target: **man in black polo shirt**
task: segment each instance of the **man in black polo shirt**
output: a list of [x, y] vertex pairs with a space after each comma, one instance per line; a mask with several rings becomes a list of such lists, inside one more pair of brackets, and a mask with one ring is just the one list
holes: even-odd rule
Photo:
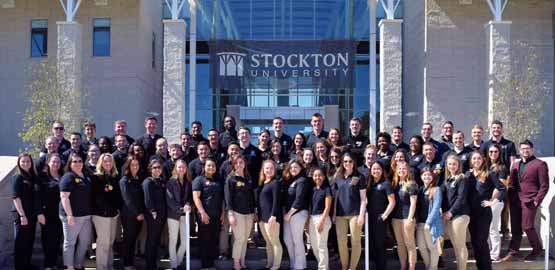
[[357, 159], [357, 164], [359, 165], [363, 163], [364, 159], [363, 155], [366, 145], [369, 144], [369, 140], [367, 136], [363, 135], [361, 131], [362, 125], [362, 121], [358, 118], [352, 118], [349, 123], [350, 132], [345, 141], [346, 146], [350, 151], [350, 152], [354, 154]]
[[123, 165], [124, 165], [128, 155], [128, 144], [127, 139], [125, 135], [115, 135], [115, 145], [116, 149], [112, 154], [117, 169], [121, 176], [123, 176], [124, 172], [123, 171]]
[[89, 145], [96, 144], [97, 144], [96, 131], [96, 124], [93, 122], [86, 122], [83, 127], [83, 130], [85, 137], [82, 141], [82, 146], [85, 152], [88, 150]]
[[195, 148], [198, 144], [199, 143], [203, 141], [208, 142], [208, 141], [204, 136], [203, 138], [202, 129], [202, 123], [199, 121], [193, 121], [191, 125], [192, 139], [191, 145]]
[[149, 117], [145, 118], [144, 125], [145, 123], [145, 134], [141, 137], [137, 139], [137, 142], [143, 146], [145, 150], [145, 156], [146, 160], [150, 160], [150, 157], [155, 154], [156, 148], [156, 141], [163, 137], [156, 133], [157, 125], [157, 118], [153, 116]]
[[515, 145], [512, 141], [508, 140], [503, 137], [503, 123], [498, 120], [494, 120], [490, 127], [491, 138], [487, 141], [482, 144], [480, 150], [485, 157], [487, 155], [487, 151], [490, 145], [494, 144], [498, 144], [501, 149], [500, 157], [502, 164], [509, 168], [516, 158], [516, 149]]
[[111, 139], [112, 144], [116, 149], [115, 144], [115, 137], [118, 135], [122, 135], [126, 137], [126, 140], [128, 144], [129, 145], [133, 144], [135, 141], [132, 137], [127, 134], [127, 122], [124, 120], [116, 120], [114, 123], [114, 134]]
[[426, 142], [423, 146], [423, 159], [417, 167], [415, 178], [415, 180], [421, 187], [423, 183], [420, 177], [420, 171], [425, 167], [431, 168], [434, 172], [437, 178], [437, 186], [441, 186], [444, 180], [444, 173], [445, 173], [443, 164], [440, 156], [436, 154], [436, 150], [432, 142]]
[[35, 162], [35, 166], [36, 170], [40, 175], [40, 173], [44, 173], [45, 166], [49, 155], [53, 153], [58, 153], [58, 141], [55, 136], [50, 136], [46, 138], [45, 143], [43, 147], [46, 149], [46, 153], [41, 152], [39, 157]]
[[71, 143], [70, 149], [67, 150], [62, 153], [62, 165], [65, 166], [66, 162], [68, 159], [71, 153], [75, 153], [79, 155], [83, 161], [86, 160], [87, 154], [85, 150], [83, 148], [81, 142], [81, 134], [77, 132], [72, 132], [70, 136], [70, 145]]
[[208, 159], [209, 151], [209, 147], [207, 142], [203, 141], [198, 144], [196, 148], [197, 150], [198, 157], [194, 160], [189, 163], [188, 170], [189, 179], [193, 180], [197, 177], [200, 176], [204, 166], [205, 161]]
[[[72, 147], [69, 141], [64, 138], [64, 132], [65, 128], [63, 123], [59, 121], [55, 121], [52, 125], [52, 132], [53, 136], [57, 139], [58, 143], [58, 153], [61, 154]], [[44, 155], [47, 151], [45, 147], [42, 147], [40, 155]]]
[[236, 126], [236, 121], [234, 117], [230, 115], [226, 115], [224, 119], [224, 129], [219, 135], [219, 140], [220, 146], [222, 146], [225, 150], [229, 144], [230, 143], [234, 141], [237, 141], [237, 131], [235, 130]]
[[445, 121], [443, 124], [442, 128], [442, 132], [441, 141], [445, 144], [450, 148], [452, 149], [453, 148], [453, 144], [452, 139], [453, 141], [453, 135], [454, 125], [452, 121]]
[[281, 148], [281, 153], [287, 153], [291, 147], [293, 143], [293, 141], [291, 137], [285, 133], [284, 132], [284, 120], [280, 117], [275, 117], [272, 122], [273, 132], [271, 135], [271, 140], [278, 139], [280, 143], [282, 150]]
[[464, 146], [464, 134], [462, 131], [458, 131], [453, 134], [453, 149], [448, 151], [443, 154], [442, 159], [443, 166], [445, 167], [446, 163], [445, 164], [446, 160], [449, 155], [454, 154], [458, 156], [461, 162], [462, 168], [462, 172], [465, 173], [469, 170], [470, 166], [470, 161], [472, 150], [469, 148]]
[[324, 125], [324, 121], [323, 116], [319, 113], [314, 113], [311, 118], [311, 121], [312, 131], [304, 135], [307, 139], [307, 145], [308, 147], [312, 147], [314, 143], [315, 143], [321, 139], [326, 139], [328, 136], [328, 132], [324, 130], [323, 131]]
[[172, 176], [172, 174], [177, 160], [182, 159], [183, 154], [181, 150], [181, 146], [178, 144], [171, 144], [169, 147], [169, 158], [164, 162], [163, 167], [163, 173], [167, 180], [168, 179]]
[[218, 167], [220, 167], [222, 163], [226, 160], [227, 156], [226, 155], [226, 149], [222, 147], [221, 146], [219, 142], [219, 136], [218, 131], [214, 128], [213, 128], [208, 131], [208, 139], [210, 151], [208, 157], [211, 159], [215, 160]]
[[390, 149], [393, 153], [394, 152], [398, 149], [404, 149], [407, 153], [410, 152], [410, 148], [408, 144], [403, 141], [403, 131], [402, 127], [398, 126], [395, 126], [392, 130], [392, 140], [390, 145]]
[[474, 151], [477, 150], [479, 151], [483, 143], [482, 136], [483, 132], [483, 128], [480, 125], [476, 124], [475, 124], [472, 129], [471, 131], [472, 133], [472, 142], [466, 146], [470, 148], [470, 149]]
[[192, 137], [188, 131], [184, 131], [186, 132], [181, 133], [180, 138], [181, 143], [182, 159], [186, 161], [189, 165], [190, 162], [198, 157], [196, 149], [191, 145], [192, 141]]
[[421, 133], [422, 139], [423, 137], [424, 142], [431, 142], [433, 145], [436, 151], [436, 155], [440, 157], [441, 157], [443, 153], [449, 150], [449, 148], [446, 144], [437, 141], [432, 138], [433, 131], [433, 127], [431, 123], [427, 122], [422, 125]]
[[240, 148], [241, 154], [246, 157], [247, 161], [247, 168], [250, 175], [252, 179], [258, 179], [259, 174], [262, 163], [262, 159], [260, 150], [256, 147], [250, 143], [251, 135], [250, 130], [246, 127], [240, 127], [238, 133], [238, 137]]

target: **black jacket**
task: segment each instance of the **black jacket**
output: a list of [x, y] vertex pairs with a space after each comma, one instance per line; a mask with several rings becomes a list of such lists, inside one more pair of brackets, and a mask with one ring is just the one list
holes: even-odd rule
[[139, 178], [134, 179], [124, 176], [119, 182], [123, 202], [122, 205], [122, 216], [129, 217], [136, 217], [144, 213], [145, 208], [144, 203], [144, 196], [143, 189], [141, 185], [143, 179]]
[[178, 220], [184, 213], [183, 208], [185, 204], [193, 205], [192, 200], [192, 190], [191, 183], [185, 179], [182, 185], [177, 178], [172, 178], [167, 182], [166, 189], [167, 217], [173, 219]]

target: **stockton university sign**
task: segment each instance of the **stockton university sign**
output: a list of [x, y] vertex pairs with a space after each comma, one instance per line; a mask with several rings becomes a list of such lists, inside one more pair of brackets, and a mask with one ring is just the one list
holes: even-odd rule
[[210, 43], [211, 81], [211, 88], [236, 89], [251, 88], [258, 84], [266, 84], [270, 81], [289, 79], [295, 81], [300, 79], [304, 87], [331, 89], [346, 88], [354, 88], [354, 81], [356, 46], [356, 42], [349, 40], [338, 40], [282, 41], [251, 41], [217, 40]]

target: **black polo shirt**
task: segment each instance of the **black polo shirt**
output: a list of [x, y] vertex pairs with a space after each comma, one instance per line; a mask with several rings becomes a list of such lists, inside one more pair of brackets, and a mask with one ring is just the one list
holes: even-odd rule
[[216, 163], [218, 167], [227, 159], [227, 153], [225, 148], [219, 146], [215, 149], [213, 149], [209, 147], [210, 151], [209, 149], [208, 157], [209, 159], [213, 159]]
[[[91, 202], [92, 188], [91, 179], [84, 173], [84, 177], [80, 177], [72, 172], [68, 172], [61, 178], [60, 183], [60, 192], [70, 192], [69, 198], [72, 212], [73, 216], [78, 217], [91, 215]], [[60, 201], [59, 208], [59, 214], [65, 217], [67, 215]]]
[[201, 142], [207, 142], [208, 144], [208, 139], [207, 139], [201, 134], [199, 135], [192, 135], [191, 138], [191, 146], [195, 148], [196, 150], [197, 145]]
[[470, 169], [470, 162], [472, 150], [470, 148], [464, 147], [462, 151], [458, 152], [454, 149], [454, 148], [448, 151], [443, 154], [442, 159], [443, 167], [446, 167], [446, 161], [449, 155], [454, 154], [458, 156], [461, 162], [462, 168], [462, 172], [465, 173]]
[[236, 175], [231, 175], [227, 177], [224, 189], [224, 193], [226, 204], [226, 208], [230, 210], [244, 215], [249, 214], [253, 214], [255, 211], [255, 197], [254, 199], [255, 191], [255, 186], [251, 178], [247, 178]]
[[482, 184], [472, 171], [469, 171], [466, 175], [468, 182], [468, 199], [470, 206], [472, 212], [477, 211], [483, 211], [484, 209], [481, 205], [483, 200], [489, 201], [492, 197], [494, 190], [497, 189], [500, 193], [501, 202], [505, 196], [506, 191], [506, 187], [501, 183], [496, 173], [489, 172], [487, 178]]
[[429, 142], [431, 142], [433, 144], [436, 151], [436, 156], [440, 156], [441, 157], [445, 152], [450, 150], [450, 147], [446, 144], [442, 142], [437, 141], [432, 138], [430, 138]]
[[279, 138], [274, 135], [276, 134], [272, 133], [271, 136], [271, 140], [278, 139], [280, 143], [281, 147], [281, 153], [287, 153], [293, 144], [293, 140], [290, 136], [285, 133], [282, 133], [282, 134]]
[[191, 147], [188, 147], [185, 152], [182, 145], [181, 149], [182, 147], [183, 154], [181, 158], [189, 164], [192, 161], [198, 157], [198, 155], [195, 148]]
[[119, 182], [123, 202], [122, 205], [122, 215], [128, 217], [135, 218], [140, 215], [144, 213], [145, 207], [144, 193], [143, 188], [141, 185], [142, 179], [138, 177], [134, 179], [126, 176], [123, 176]]
[[331, 188], [330, 186], [326, 184], [322, 184], [322, 186], [318, 187], [317, 186], [313, 187], [312, 191], [311, 202], [311, 210], [310, 214], [313, 215], [320, 215], [324, 213], [325, 207], [325, 199], [329, 197], [331, 198], [332, 197]]
[[[413, 181], [404, 186], [400, 183], [394, 190], [395, 191], [396, 203], [392, 214], [392, 218], [399, 219], [407, 219], [410, 211], [410, 196], [418, 196], [418, 188], [417, 183]], [[414, 216], [416, 219], [416, 211]]]
[[284, 204], [286, 213], [292, 208], [296, 208], [298, 213], [303, 210], [308, 210], [310, 202], [310, 192], [312, 188], [311, 180], [301, 176], [299, 176], [289, 180], [291, 181], [287, 187], [287, 196], [284, 198], [285, 200]]
[[85, 161], [87, 157], [87, 152], [86, 154], [85, 149], [80, 146], [81, 147], [77, 150], [75, 150], [71, 148], [63, 152], [61, 156], [62, 160], [62, 166], [65, 166], [69, 157], [72, 153], [75, 153], [80, 156], [83, 161]]
[[42, 174], [41, 186], [40, 193], [42, 197], [42, 206], [43, 212], [46, 217], [58, 218], [59, 214], [60, 192], [59, 185], [59, 181], [48, 175]]
[[113, 217], [117, 216], [121, 207], [121, 200], [122, 202], [121, 193], [119, 187], [118, 178], [107, 174], [101, 175], [92, 175], [92, 200], [91, 211], [92, 215], [104, 217]]
[[274, 179], [269, 182], [258, 188], [258, 212], [260, 220], [266, 223], [268, 222], [271, 216], [276, 216], [277, 222], [282, 223], [283, 221], [282, 210], [280, 198], [280, 182], [278, 179]]
[[469, 215], [470, 211], [469, 205], [467, 199], [468, 189], [468, 181], [465, 176], [455, 177], [451, 176], [450, 178], [445, 180], [441, 186], [441, 189], [443, 194], [442, 205], [442, 209], [443, 213], [450, 211], [454, 218], [463, 215]]
[[370, 215], [375, 216], [373, 217], [382, 215], [385, 211], [389, 203], [388, 196], [394, 193], [393, 189], [390, 182], [384, 179], [377, 182], [372, 183], [370, 190], [367, 191], [368, 203], [367, 208]]
[[197, 158], [198, 159], [196, 159], [189, 163], [188, 170], [188, 172], [190, 179], [194, 179], [199, 176], [201, 175], [204, 165], [205, 162]]
[[418, 179], [417, 182], [420, 185], [422, 185], [422, 181], [420, 177], [420, 172], [423, 168], [427, 167], [432, 169], [434, 172], [437, 178], [437, 185], [439, 186], [443, 183], [445, 175], [445, 168], [443, 163], [442, 162], [440, 157], [436, 155], [434, 159], [430, 162], [423, 158], [419, 165], [416, 167], [414, 179]]
[[413, 168], [417, 168], [420, 163], [424, 160], [424, 156], [422, 154], [414, 155], [410, 155], [409, 153], [409, 165]]
[[336, 212], [336, 216], [354, 216], [359, 215], [360, 209], [361, 198], [360, 197], [360, 191], [366, 189], [366, 180], [363, 175], [362, 175], [355, 170], [354, 173], [346, 177], [342, 175], [338, 175], [335, 180], [335, 185], [334, 189], [337, 197]]
[[249, 174], [250, 175], [252, 179], [258, 179], [262, 163], [261, 151], [258, 148], [251, 144], [250, 144], [245, 148], [240, 147], [240, 151], [243, 156], [246, 157], [247, 161], [247, 167]]
[[[40, 184], [37, 178], [27, 174], [23, 175], [18, 173], [12, 177], [12, 198], [14, 199], [19, 198], [26, 216], [30, 219], [35, 217], [38, 213], [42, 213], [40, 202]], [[11, 211], [17, 211], [14, 204]]]
[[[131, 145], [135, 142], [135, 139], [130, 136], [126, 134], [125, 136], [129, 147]], [[114, 135], [110, 138], [111, 144], [114, 148], [114, 152], [117, 148], [115, 145], [115, 139], [116, 135]]]
[[161, 178], [157, 179], [153, 179], [152, 177], [149, 177], [143, 181], [143, 188], [145, 204], [145, 212], [147, 211], [151, 213], [156, 212], [157, 216], [156, 218], [166, 218], [166, 184]]
[[[58, 151], [58, 152], [60, 155], [67, 150], [71, 148], [71, 143], [67, 140], [64, 138], [61, 139], [63, 140], [59, 142]], [[43, 145], [41, 148], [40, 152], [45, 153], [47, 153], [47, 150], [45, 146]]]
[[144, 147], [145, 151], [145, 156], [147, 160], [150, 160], [150, 157], [155, 154], [156, 150], [156, 141], [161, 138], [162, 138], [162, 136], [158, 134], [156, 134], [152, 136], [148, 134], [144, 134], [143, 136], [137, 139], [137, 143], [141, 144]]
[[201, 194], [200, 198], [204, 209], [210, 218], [219, 219], [222, 212], [223, 200], [223, 183], [215, 179], [210, 180], [203, 176], [199, 176], [193, 180], [192, 188], [193, 192], [198, 190]]
[[97, 138], [92, 138], [94, 139], [88, 140], [85, 136], [82, 141], [81, 145], [84, 150], [84, 151], [88, 151], [89, 146], [92, 145], [98, 145]]
[[117, 169], [121, 176], [124, 172], [123, 171], [123, 166], [125, 163], [128, 156], [128, 152], [127, 150], [123, 150], [115, 149], [117, 150], [112, 153], [112, 155]]
[[219, 136], [219, 142], [222, 147], [227, 148], [231, 142], [237, 142], [237, 131], [234, 129], [230, 130], [226, 130], [220, 133]]
[[367, 136], [366, 136], [361, 133], [355, 136], [354, 137], [351, 133], [345, 138], [344, 142], [347, 149], [356, 156], [358, 164], [362, 164], [361, 163], [364, 159], [364, 155], [365, 147], [369, 144], [369, 140]]
[[408, 152], [410, 152], [410, 147], [407, 143], [403, 142], [402, 142], [399, 144], [398, 145], [393, 142], [391, 142], [389, 146], [390, 151], [394, 152], [399, 149], [403, 149]]
[[179, 220], [181, 216], [185, 215], [183, 208], [186, 203], [192, 206], [192, 187], [190, 182], [184, 179], [183, 185], [177, 178], [171, 178], [166, 185], [166, 192], [167, 214], [168, 218]]
[[306, 134], [305, 135], [305, 136], [307, 140], [306, 145], [309, 147], [313, 147], [314, 143], [315, 143], [321, 139], [325, 139], [327, 138], [329, 134], [327, 131], [324, 130], [323, 129], [319, 135], [315, 135], [312, 131]]
[[500, 146], [501, 150], [500, 156], [499, 156], [501, 160], [501, 163], [507, 167], [511, 167], [511, 162], [510, 157], [513, 156], [517, 157], [516, 147], [514, 143], [513, 142], [502, 137], [500, 141], [498, 142], [497, 142], [492, 139], [486, 141], [481, 145], [480, 150], [484, 156], [487, 156], [487, 152], [489, 147], [493, 144], [497, 144]]

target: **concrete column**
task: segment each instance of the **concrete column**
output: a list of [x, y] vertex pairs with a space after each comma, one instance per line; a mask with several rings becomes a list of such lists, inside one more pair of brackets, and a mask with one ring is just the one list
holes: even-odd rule
[[402, 126], [402, 26], [403, 20], [397, 19], [384, 19], [379, 22], [380, 32], [380, 131], [389, 131], [395, 126]]
[[163, 69], [163, 136], [167, 138], [169, 143], [179, 143], [180, 135], [184, 130], [185, 126], [185, 71], [186, 40], [185, 35], [186, 25], [185, 20], [163, 20], [164, 28]]
[[511, 66], [511, 37], [510, 33], [511, 21], [491, 21], [484, 27], [486, 28], [488, 52], [488, 123], [491, 123], [496, 117], [494, 102], [499, 93], [501, 85], [497, 82], [504, 82], [510, 78]]
[[341, 129], [342, 127], [339, 126], [340, 122], [339, 109], [338, 105], [324, 105], [324, 128], [325, 130], [329, 130], [331, 128], [337, 128]]
[[57, 24], [58, 39], [57, 37], [57, 73], [59, 86], [65, 98], [61, 110], [61, 119], [69, 131], [80, 131], [80, 123], [82, 116], [81, 102], [82, 88], [82, 60], [83, 56], [82, 37], [82, 25], [74, 21], [70, 22], [60, 20]]

